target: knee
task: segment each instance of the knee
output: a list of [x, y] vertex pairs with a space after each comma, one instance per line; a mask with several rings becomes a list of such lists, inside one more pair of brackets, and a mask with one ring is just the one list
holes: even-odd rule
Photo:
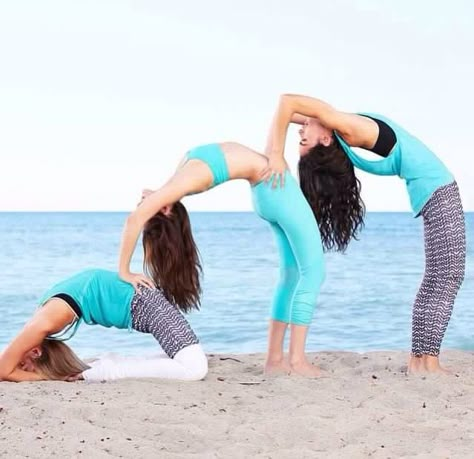
[[464, 280], [465, 272], [464, 264], [457, 262], [450, 262], [443, 266], [438, 266], [437, 269], [431, 269], [424, 277], [424, 282], [429, 284], [429, 285], [441, 287], [445, 291], [450, 291], [450, 292], [459, 290]]
[[280, 269], [280, 281], [282, 284], [289, 285], [294, 285], [298, 284], [300, 278], [300, 274], [297, 266], [285, 266]]
[[310, 322], [316, 305], [317, 300], [325, 274], [323, 266], [318, 265], [317, 267], [312, 266], [300, 273], [300, 278], [295, 291], [294, 302], [297, 307], [293, 309], [293, 313], [301, 317], [292, 321], [293, 324], [304, 325]]
[[197, 381], [205, 379], [208, 373], [208, 361], [206, 356], [203, 351], [201, 358], [200, 356], [199, 362], [195, 363], [194, 364], [192, 369], [190, 369], [190, 380]]
[[179, 352], [175, 357], [178, 362], [186, 368], [186, 380], [192, 381], [196, 381], [204, 379], [208, 372], [208, 361], [205, 353], [200, 344], [196, 344], [189, 346]]
[[324, 263], [315, 263], [301, 270], [301, 278], [305, 285], [313, 285], [315, 289], [319, 291], [319, 289], [323, 282], [326, 276], [326, 272]]

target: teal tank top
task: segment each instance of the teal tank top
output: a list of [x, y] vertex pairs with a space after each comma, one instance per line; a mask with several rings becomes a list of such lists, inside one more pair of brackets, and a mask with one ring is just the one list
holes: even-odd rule
[[210, 169], [213, 176], [213, 181], [211, 188], [219, 185], [229, 180], [229, 173], [224, 154], [221, 147], [217, 142], [213, 144], [201, 145], [190, 150], [186, 156], [187, 160], [196, 159], [206, 163]]
[[335, 134], [341, 145], [355, 167], [370, 173], [378, 175], [396, 175], [405, 180], [410, 200], [411, 206], [415, 216], [419, 215], [424, 206], [437, 189], [454, 181], [454, 177], [441, 161], [425, 144], [392, 121], [382, 115], [369, 113], [358, 113], [362, 115], [366, 115], [383, 121], [389, 125], [395, 133], [397, 141], [392, 150], [386, 158], [379, 160], [367, 160], [358, 155], [336, 132]]
[[55, 285], [42, 296], [39, 303], [41, 306], [51, 298], [60, 293], [69, 295], [78, 303], [82, 313], [82, 318], [72, 323], [61, 332], [48, 338], [52, 339], [67, 340], [75, 334], [81, 321], [91, 325], [101, 325], [105, 327], [115, 327], [121, 329], [131, 329], [131, 314], [130, 307], [135, 288], [130, 284], [121, 280], [116, 272], [98, 269], [91, 269], [79, 273]]

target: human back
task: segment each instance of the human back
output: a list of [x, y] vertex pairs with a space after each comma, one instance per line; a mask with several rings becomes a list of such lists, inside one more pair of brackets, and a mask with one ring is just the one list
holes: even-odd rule
[[341, 147], [356, 167], [369, 173], [377, 175], [396, 175], [405, 180], [412, 209], [415, 216], [419, 215], [423, 207], [438, 188], [452, 183], [454, 178], [450, 171], [428, 146], [408, 131], [390, 119], [380, 114], [360, 113], [361, 115], [383, 123], [392, 131], [395, 141], [392, 149], [383, 159], [373, 160], [368, 160], [358, 155], [341, 136], [335, 133]]
[[81, 320], [90, 325], [101, 325], [105, 327], [128, 328], [130, 324], [130, 304], [134, 291], [133, 287], [119, 278], [118, 273], [102, 269], [86, 269], [58, 283], [44, 293], [39, 302], [40, 306], [50, 299], [60, 294], [67, 294], [78, 304], [82, 315]]
[[189, 164], [190, 161], [205, 161], [213, 173], [212, 187], [230, 180], [242, 179], [247, 180], [251, 183], [257, 183], [260, 179], [260, 175], [268, 163], [267, 158], [263, 155], [248, 147], [236, 142], [223, 142], [199, 146], [193, 149], [188, 152], [187, 160], [182, 162], [178, 171]]

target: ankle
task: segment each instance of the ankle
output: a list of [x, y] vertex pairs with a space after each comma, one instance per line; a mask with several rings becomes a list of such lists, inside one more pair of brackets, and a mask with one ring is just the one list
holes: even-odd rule
[[430, 368], [436, 368], [440, 366], [439, 362], [439, 358], [438, 356], [428, 355], [424, 355], [423, 358], [424, 363], [425, 367]]
[[278, 364], [284, 361], [284, 354], [276, 353], [274, 354], [268, 354], [266, 358], [266, 362], [272, 364]]
[[289, 361], [290, 365], [295, 366], [304, 364], [308, 363], [305, 355], [301, 355], [291, 356], [290, 354], [289, 359]]

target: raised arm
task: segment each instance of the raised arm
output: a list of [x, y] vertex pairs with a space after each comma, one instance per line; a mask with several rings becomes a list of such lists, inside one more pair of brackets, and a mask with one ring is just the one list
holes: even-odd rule
[[273, 119], [265, 153], [269, 156], [269, 168], [265, 173], [268, 180], [269, 174], [278, 175], [283, 174], [284, 151], [288, 127], [291, 122], [301, 123], [303, 117], [316, 118], [322, 126], [339, 133], [351, 146], [371, 147], [375, 143], [378, 133], [378, 127], [374, 121], [359, 115], [339, 111], [324, 101], [309, 96], [285, 94], [280, 97], [278, 106]]
[[[274, 134], [273, 129], [273, 125], [272, 124], [271, 128], [268, 133], [267, 142], [265, 149], [265, 153], [268, 155], [272, 154], [273, 144], [273, 136]], [[291, 117], [290, 124], [304, 125], [308, 117], [298, 113], [294, 113]]]
[[[274, 135], [273, 128], [273, 123], [267, 135], [267, 141], [264, 152], [269, 158], [269, 164], [267, 168], [262, 171], [262, 178], [269, 180], [273, 178], [274, 182], [272, 186], [276, 187], [278, 178], [282, 187], [284, 186], [284, 172], [289, 168], [282, 154], [278, 155], [273, 154], [273, 139]], [[293, 113], [290, 120], [290, 123], [300, 125], [304, 125], [308, 117], [298, 113]]]
[[338, 111], [327, 103], [321, 100], [307, 96], [289, 94], [285, 94], [280, 97], [278, 106], [272, 122], [270, 139], [271, 141], [269, 155], [276, 155], [283, 156], [288, 126], [295, 119], [301, 121], [301, 116], [315, 118], [325, 127], [338, 131], [342, 136], [346, 137], [352, 133], [354, 120], [354, 115]]
[[182, 166], [166, 184], [161, 188], [147, 195], [141, 202], [137, 209], [130, 214], [126, 220], [122, 235], [119, 257], [119, 275], [123, 280], [132, 284], [137, 289], [139, 285], [152, 288], [154, 287], [153, 281], [143, 274], [130, 273], [130, 263], [137, 241], [142, 230], [147, 221], [167, 206], [170, 206], [181, 199], [185, 196], [192, 193], [198, 193], [207, 190], [212, 182], [212, 175], [208, 167], [203, 163], [195, 161], [190, 161]]

